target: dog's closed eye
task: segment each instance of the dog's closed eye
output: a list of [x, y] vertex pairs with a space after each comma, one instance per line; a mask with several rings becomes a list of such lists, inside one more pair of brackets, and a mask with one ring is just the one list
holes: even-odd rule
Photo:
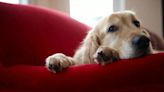
[[111, 25], [108, 29], [107, 31], [110, 32], [114, 32], [118, 30], [118, 27], [115, 25]]
[[138, 20], [134, 20], [133, 23], [136, 27], [140, 27], [140, 22]]

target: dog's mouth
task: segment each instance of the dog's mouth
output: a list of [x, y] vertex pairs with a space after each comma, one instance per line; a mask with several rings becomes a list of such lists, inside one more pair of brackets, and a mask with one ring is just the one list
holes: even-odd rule
[[136, 53], [134, 53], [132, 58], [142, 57], [147, 55], [151, 54], [151, 52], [150, 48], [145, 48], [147, 49], [141, 50], [136, 49], [134, 52]]

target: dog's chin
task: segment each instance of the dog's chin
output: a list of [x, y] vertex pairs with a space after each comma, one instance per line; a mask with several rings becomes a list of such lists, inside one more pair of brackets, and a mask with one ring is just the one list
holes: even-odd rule
[[150, 54], [151, 54], [151, 52], [150, 48], [146, 48], [148, 49], [140, 50], [136, 49], [134, 52], [134, 54], [130, 57], [133, 58], [143, 57]]
[[136, 49], [132, 51], [134, 52], [128, 52], [130, 53], [125, 52], [127, 53], [125, 54], [120, 55], [120, 58], [123, 59], [129, 59], [136, 58], [143, 57], [152, 53], [151, 49], [149, 48], [142, 50]]

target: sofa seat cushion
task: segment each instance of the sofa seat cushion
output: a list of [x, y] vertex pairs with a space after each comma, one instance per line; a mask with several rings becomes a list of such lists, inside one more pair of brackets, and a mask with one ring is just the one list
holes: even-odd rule
[[30, 91], [49, 92], [47, 91], [63, 92], [67, 91], [74, 92], [93, 92], [91, 91], [98, 92], [106, 92], [107, 90], [111, 92], [120, 91], [132, 92], [139, 91], [146, 91], [151, 92], [156, 90], [156, 92], [159, 90], [164, 90], [164, 54], [156, 54], [154, 55], [147, 56], [144, 58], [133, 59], [127, 60], [122, 60], [119, 62], [114, 63], [104, 66], [99, 65], [95, 64], [86, 65], [74, 66], [70, 67], [59, 73], [55, 74], [51, 72], [48, 71], [45, 67], [41, 66], [34, 66], [20, 65], [6, 68], [2, 75], [1, 81], [1, 85], [5, 85], [5, 88], [24, 90]]

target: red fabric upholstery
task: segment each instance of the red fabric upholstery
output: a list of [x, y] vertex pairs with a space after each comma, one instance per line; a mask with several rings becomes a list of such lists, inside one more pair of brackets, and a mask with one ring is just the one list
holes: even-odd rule
[[95, 65], [97, 64], [75, 66], [65, 69], [62, 73], [54, 74], [48, 71], [44, 66], [44, 61], [47, 56], [58, 52], [62, 52], [68, 55], [72, 56], [75, 50], [86, 34], [86, 33], [90, 28], [72, 19], [68, 16], [60, 12], [29, 6], [16, 5], [0, 3], [0, 92], [51, 92], [49, 91], [58, 92], [116, 92], [164, 92], [164, 53], [152, 55], [147, 56], [143, 58], [124, 60], [105, 66]]

